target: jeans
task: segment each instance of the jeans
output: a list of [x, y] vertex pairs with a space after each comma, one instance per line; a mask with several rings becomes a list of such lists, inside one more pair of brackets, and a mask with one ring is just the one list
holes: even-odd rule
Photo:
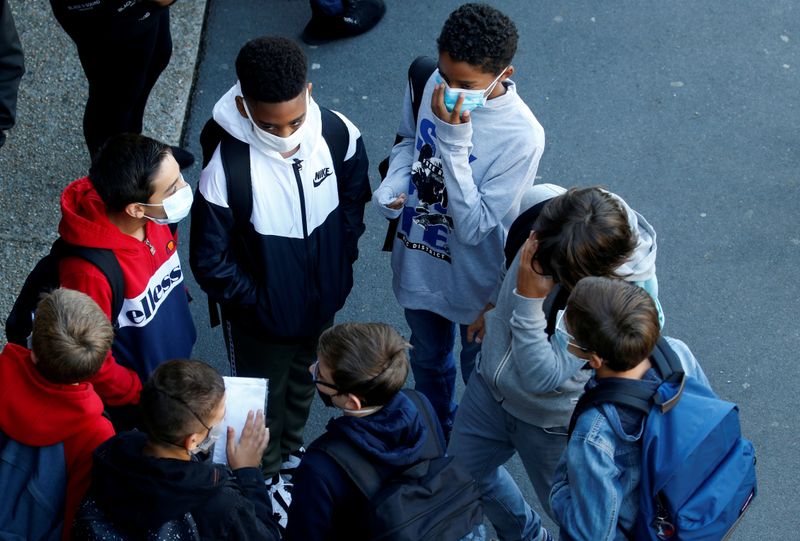
[[[422, 310], [405, 309], [405, 316], [411, 331], [410, 342], [412, 346], [410, 353], [410, 361], [416, 385], [415, 389], [425, 395], [431, 402], [447, 438], [452, 428], [456, 410], [455, 391], [456, 366], [453, 353], [456, 324], [433, 312]], [[462, 377], [466, 384], [474, 368], [476, 355], [480, 350], [480, 344], [476, 342], [467, 342], [467, 325], [460, 325], [462, 351], [460, 357]]]
[[503, 465], [517, 452], [543, 506], [549, 513], [549, 495], [558, 461], [567, 443], [566, 428], [546, 429], [523, 422], [505, 411], [493, 397], [480, 374], [475, 372], [470, 380], [461, 401], [448, 448], [448, 455], [456, 456], [475, 478], [483, 495], [484, 510], [501, 540], [537, 540], [541, 531], [541, 519], [526, 502], [519, 488]]

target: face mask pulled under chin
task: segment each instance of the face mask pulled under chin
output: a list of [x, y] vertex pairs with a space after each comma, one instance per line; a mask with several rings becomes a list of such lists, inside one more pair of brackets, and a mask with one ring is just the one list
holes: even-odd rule
[[221, 423], [211, 428], [205, 438], [193, 449], [189, 451], [190, 455], [195, 455], [199, 453], [208, 453], [213, 446], [220, 438], [223, 432], [223, 427]]
[[280, 153], [287, 153], [297, 148], [305, 137], [307, 130], [309, 113], [310, 99], [306, 89], [306, 103], [307, 111], [306, 116], [302, 124], [291, 134], [287, 137], [280, 137], [270, 133], [258, 127], [255, 123], [251, 112], [244, 97], [242, 97], [242, 102], [256, 138], [266, 149]]

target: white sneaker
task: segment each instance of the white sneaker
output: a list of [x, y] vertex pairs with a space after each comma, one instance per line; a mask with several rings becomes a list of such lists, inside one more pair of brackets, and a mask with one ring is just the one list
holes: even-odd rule
[[265, 481], [265, 485], [272, 504], [273, 514], [277, 520], [281, 529], [285, 531], [288, 521], [288, 511], [291, 504], [291, 492], [293, 485], [285, 480], [280, 474], [276, 474]]

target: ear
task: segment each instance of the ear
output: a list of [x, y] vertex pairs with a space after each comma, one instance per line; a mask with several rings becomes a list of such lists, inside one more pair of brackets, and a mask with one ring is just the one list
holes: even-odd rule
[[197, 434], [190, 434], [184, 438], [183, 442], [183, 446], [187, 452], [187, 453], [195, 447], [199, 440], [197, 438]]
[[307, 90], [309, 97], [312, 95], [313, 85], [310, 81], [307, 85]]
[[130, 203], [124, 208], [123, 212], [127, 215], [131, 217], [136, 219], [140, 219], [144, 218], [145, 214], [144, 208], [140, 204], [136, 203]]
[[245, 99], [241, 96], [235, 96], [235, 101], [236, 107], [239, 113], [243, 118], [247, 119], [249, 118], [247, 114], [247, 112], [244, 106], [243, 99]]
[[38, 364], [38, 360], [35, 355], [33, 351], [31, 351], [30, 354], [30, 358], [32, 363], [34, 364]]
[[603, 366], [604, 362], [602, 358], [594, 352], [591, 352], [587, 360], [590, 366], [595, 370], [596, 370]]
[[344, 395], [345, 398], [345, 402], [342, 408], [351, 410], [356, 411], [360, 410], [362, 407], [361, 399], [360, 399], [354, 394], [349, 393], [346, 395]]
[[504, 81], [514, 75], [515, 69], [513, 65], [509, 65], [504, 72], [499, 81]]

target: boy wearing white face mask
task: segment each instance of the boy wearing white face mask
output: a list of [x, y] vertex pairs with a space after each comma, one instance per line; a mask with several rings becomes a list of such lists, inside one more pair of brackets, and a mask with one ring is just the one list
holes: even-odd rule
[[415, 124], [411, 93], [407, 91], [398, 135], [403, 139], [392, 149], [388, 174], [373, 196], [373, 202], [386, 218], [398, 220], [392, 248], [393, 289], [412, 332], [410, 357], [417, 390], [425, 394], [434, 406], [446, 435], [450, 433], [456, 408], [455, 397], [456, 366], [453, 353], [456, 325], [460, 325], [462, 378], [467, 382], [480, 346], [468, 327], [489, 303], [499, 275], [506, 232], [517, 213], [523, 189], [532, 185], [544, 147], [544, 130], [518, 94], [516, 85], [509, 79], [515, 71], [511, 63], [516, 50], [518, 35], [514, 23], [500, 11], [485, 4], [465, 4], [450, 14], [438, 39], [438, 68], [425, 84]]
[[[363, 209], [370, 196], [367, 155], [358, 129], [343, 115], [318, 106], [312, 97], [312, 85], [306, 81], [307, 61], [301, 49], [289, 39], [265, 36], [246, 43], [236, 59], [237, 82], [215, 105], [212, 118], [200, 139], [206, 149], [213, 152], [201, 176], [193, 208], [190, 259], [195, 278], [212, 301], [221, 305], [223, 329], [233, 375], [268, 378], [269, 382], [267, 419], [272, 438], [262, 464], [276, 503], [276, 512], [284, 514], [290, 498], [287, 481], [302, 454], [303, 431], [315, 390], [307, 370], [315, 358], [317, 339], [346, 300], [353, 284], [352, 267], [358, 256], [357, 240], [364, 231]], [[204, 137], [212, 125], [218, 135], [212, 146], [207, 146]]]
[[[120, 406], [137, 403], [142, 383], [159, 364], [171, 358], [190, 356], [197, 334], [189, 310], [182, 266], [177, 252], [177, 236], [167, 224], [177, 224], [191, 209], [192, 191], [183, 178], [168, 146], [141, 135], [126, 134], [110, 138], [96, 155], [88, 177], [73, 181], [61, 195], [61, 218], [59, 232], [64, 241], [74, 246], [110, 250], [119, 264], [124, 284], [122, 307], [114, 314], [112, 287], [109, 280], [99, 268], [81, 257], [65, 257], [59, 263], [59, 279], [63, 287], [84, 292], [95, 300], [116, 327], [113, 345], [100, 372], [90, 381], [107, 406]], [[122, 409], [111, 415], [117, 427], [130, 428]]]

